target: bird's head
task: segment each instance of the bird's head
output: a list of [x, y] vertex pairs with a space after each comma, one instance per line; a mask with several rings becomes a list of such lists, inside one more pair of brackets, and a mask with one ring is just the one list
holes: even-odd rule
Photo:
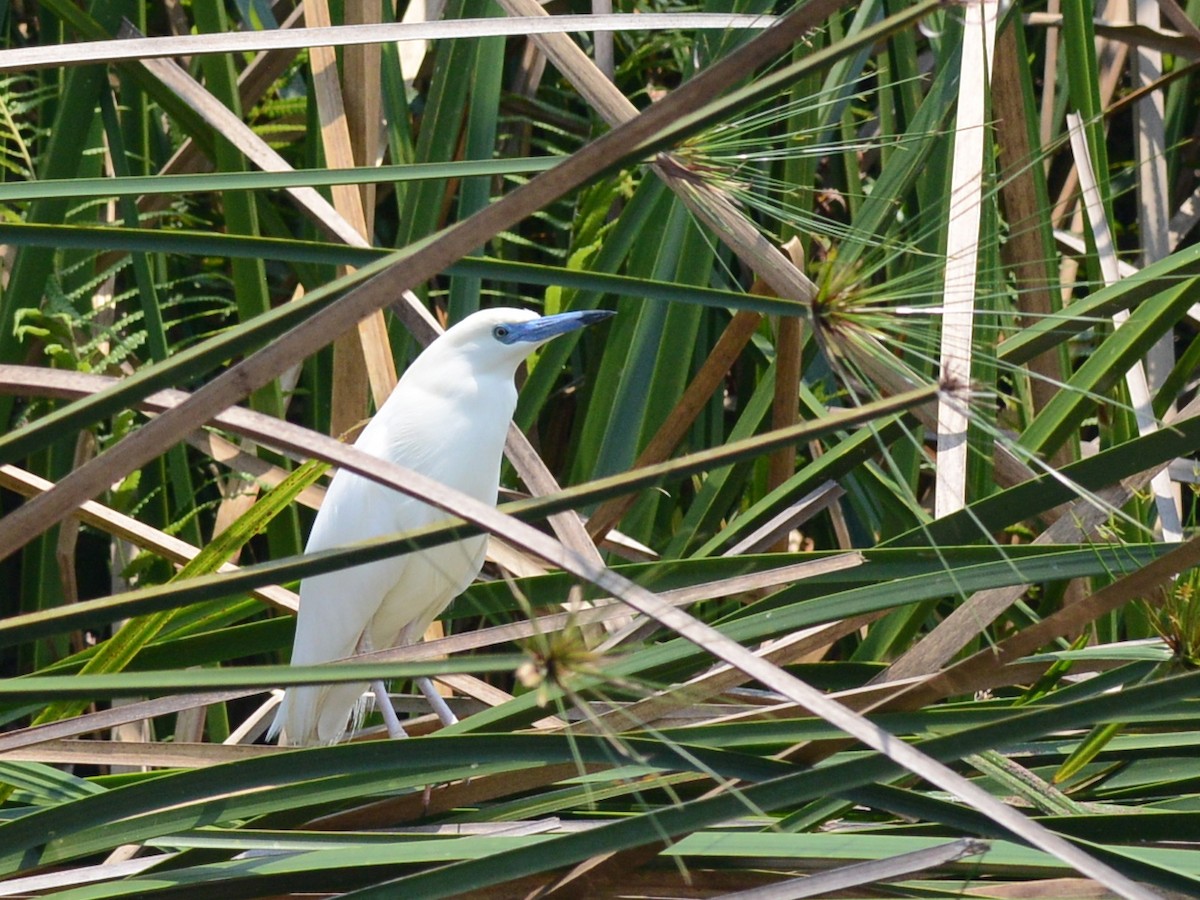
[[509, 308], [493, 308], [474, 313], [447, 330], [427, 351], [461, 354], [474, 368], [484, 370], [505, 370], [511, 375], [523, 359], [539, 346], [555, 337], [608, 318], [615, 313], [608, 310], [573, 311], [549, 316], [540, 316], [528, 310]]

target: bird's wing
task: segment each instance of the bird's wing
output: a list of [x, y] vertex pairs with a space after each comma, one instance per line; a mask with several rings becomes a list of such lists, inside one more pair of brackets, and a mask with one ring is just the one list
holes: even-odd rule
[[[402, 556], [304, 579], [291, 661], [293, 665], [314, 665], [349, 656], [359, 650], [362, 637], [386, 595], [385, 586], [404, 580], [407, 558]], [[282, 731], [288, 745], [305, 745], [336, 742], [344, 733], [366, 683], [292, 687], [288, 689], [276, 719], [276, 729]]]
[[[303, 579], [301, 586], [299, 610], [292, 656], [292, 665], [313, 665], [349, 656], [365, 645], [378, 649], [418, 640], [430, 621], [473, 580], [482, 563], [487, 538], [480, 536], [419, 552], [401, 555]], [[309, 538], [307, 553], [345, 544], [428, 525], [445, 518], [446, 513], [347, 472], [341, 473], [330, 487]], [[290, 688], [276, 720], [290, 744], [332, 742], [342, 736], [363, 684]]]
[[368, 637], [374, 647], [380, 648], [405, 645], [419, 641], [432, 620], [438, 616], [454, 598], [469, 586], [479, 572], [485, 557], [487, 539], [486, 534], [426, 549], [412, 555], [413, 564], [406, 568], [403, 577], [395, 582], [369, 627]]
[[[357, 649], [364, 633], [376, 650], [391, 644], [378, 642], [369, 627], [396, 588], [413, 577], [413, 554], [401, 554], [384, 559], [303, 579], [301, 586], [297, 633], [292, 655], [292, 664], [313, 664], [352, 655]], [[348, 472], [340, 474], [331, 486], [313, 528], [305, 551], [310, 553], [425, 526], [446, 516], [443, 512]]]
[[[403, 580], [409, 557], [401, 555], [353, 567], [304, 578], [301, 583], [299, 609], [291, 662], [295, 665], [314, 665], [353, 655], [392, 586]], [[394, 492], [347, 472], [340, 472], [331, 484], [309, 537], [306, 552], [315, 552], [397, 531], [395, 516], [387, 513], [396, 500]], [[365, 685], [355, 684], [291, 687], [286, 693], [272, 729], [291, 745], [304, 745], [337, 741], [345, 731], [350, 716]]]

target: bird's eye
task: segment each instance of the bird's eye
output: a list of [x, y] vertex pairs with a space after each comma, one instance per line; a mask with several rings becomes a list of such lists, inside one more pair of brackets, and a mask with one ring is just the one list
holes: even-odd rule
[[509, 328], [502, 325], [498, 325], [493, 330], [493, 335], [498, 339], [503, 339], [509, 335]]

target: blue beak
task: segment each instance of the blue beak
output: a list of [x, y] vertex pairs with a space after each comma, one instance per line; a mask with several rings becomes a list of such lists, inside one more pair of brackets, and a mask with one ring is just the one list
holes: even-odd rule
[[609, 310], [589, 310], [562, 313], [506, 326], [508, 333], [498, 339], [505, 343], [510, 344], [519, 342], [542, 343], [554, 337], [610, 318], [616, 312]]

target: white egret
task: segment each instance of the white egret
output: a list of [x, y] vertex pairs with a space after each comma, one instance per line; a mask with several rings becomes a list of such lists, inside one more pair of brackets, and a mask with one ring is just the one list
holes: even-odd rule
[[[517, 399], [514, 377], [518, 365], [533, 349], [556, 336], [609, 317], [610, 311], [577, 311], [542, 317], [526, 310], [498, 308], [473, 313], [432, 342], [408, 368], [385, 403], [361, 434], [354, 446], [378, 457], [408, 467], [484, 502], [496, 503], [503, 446]], [[474, 580], [484, 561], [485, 534], [302, 580], [292, 665], [319, 664], [369, 650], [407, 645], [420, 639], [433, 619]], [[305, 551], [314, 552], [370, 538], [431, 525], [448, 518], [446, 512], [343, 469], [334, 476], [313, 526]], [[366, 684], [289, 687], [270, 731], [288, 745], [331, 743], [344, 736]], [[371, 685], [392, 737], [405, 736], [381, 681]], [[454, 721], [451, 712], [426, 678], [419, 685], [444, 721]]]

